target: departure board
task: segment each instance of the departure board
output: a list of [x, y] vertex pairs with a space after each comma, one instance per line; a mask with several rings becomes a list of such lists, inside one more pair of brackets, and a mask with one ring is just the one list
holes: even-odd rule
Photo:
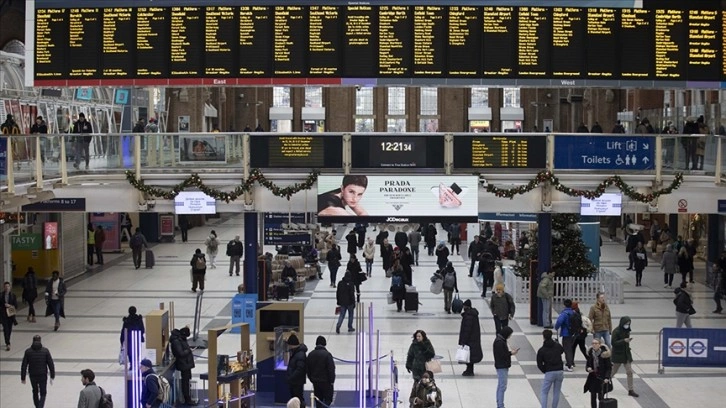
[[478, 7], [468, 6], [450, 6], [448, 16], [448, 42], [446, 50], [448, 54], [447, 60], [448, 64], [447, 75], [458, 77], [480, 77], [481, 55], [470, 51], [473, 49], [481, 49], [481, 20], [482, 14]]
[[352, 162], [352, 168], [391, 168], [395, 169], [408, 168], [425, 168], [440, 169], [444, 167], [444, 137], [439, 135], [423, 136], [395, 135], [380, 136], [356, 135], [351, 140], [353, 153]]
[[194, 6], [186, 6], [182, 7], [172, 7], [170, 18], [170, 62], [169, 77], [201, 77], [203, 73], [203, 61], [204, 39], [203, 35], [204, 25], [204, 11], [202, 7]]
[[655, 81], [671, 81], [673, 87], [726, 87], [726, 13], [723, 1], [644, 0], [641, 8], [621, 8], [607, 0], [598, 8], [576, 6], [576, 1], [560, 6], [553, 0], [534, 6], [512, 1], [452, 4], [427, 2], [375, 0], [361, 4], [339, 0], [317, 4], [312, 1], [278, 2], [267, 0], [242, 4], [231, 0], [203, 1], [142, 0], [72, 1], [68, 4], [91, 4], [95, 7], [63, 7], [61, 0], [35, 0], [35, 36], [34, 64], [28, 64], [28, 77], [34, 77], [36, 86], [84, 86], [90, 79], [101, 85], [147, 86], [151, 85], [364, 84], [410, 85], [425, 80], [428, 85], [482, 85], [483, 80], [502, 85], [525, 78], [531, 86], [569, 85], [588, 86], [587, 80], [599, 86], [649, 86]]
[[103, 8], [102, 41], [103, 45], [102, 48], [101, 73], [104, 78], [125, 78], [134, 74], [129, 70], [134, 66], [128, 62], [134, 58], [135, 36], [134, 22], [133, 18], [134, 8], [126, 7], [128, 8]]
[[250, 140], [250, 150], [256, 153], [250, 157], [250, 163], [251, 167], [268, 168], [334, 168], [338, 169], [342, 168], [342, 135], [326, 136], [311, 134], [307, 135], [267, 135], [253, 136]]
[[454, 162], [457, 168], [531, 168], [540, 169], [546, 167], [546, 158], [543, 153], [546, 149], [546, 138], [541, 136], [503, 136], [459, 135], [454, 138]]

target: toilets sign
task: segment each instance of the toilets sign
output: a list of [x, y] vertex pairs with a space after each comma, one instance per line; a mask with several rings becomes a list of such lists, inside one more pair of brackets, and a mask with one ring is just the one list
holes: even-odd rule
[[555, 135], [555, 169], [576, 169], [631, 170], [650, 170], [654, 168], [655, 137], [649, 136], [640, 137], [634, 136], [590, 136], [584, 135]]

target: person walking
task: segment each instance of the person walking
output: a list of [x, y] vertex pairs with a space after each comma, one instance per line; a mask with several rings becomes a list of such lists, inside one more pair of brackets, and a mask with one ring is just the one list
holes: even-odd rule
[[142, 250], [148, 247], [148, 243], [145, 237], [141, 232], [141, 228], [137, 227], [134, 234], [129, 241], [129, 245], [132, 251], [132, 256], [135, 268], [135, 269], [139, 269], [141, 265], [142, 254]]
[[436, 262], [439, 268], [440, 269], [444, 269], [446, 265], [449, 261], [448, 258], [450, 254], [449, 250], [446, 245], [446, 241], [440, 241], [436, 248], [435, 253], [437, 258]]
[[394, 260], [394, 250], [390, 243], [389, 243], [387, 237], [383, 242], [380, 247], [380, 256], [382, 259], [382, 266], [385, 274], [390, 268], [393, 264]]
[[355, 306], [355, 288], [351, 272], [347, 271], [344, 275], [343, 279], [338, 283], [336, 291], [336, 297], [337, 305], [341, 307], [336, 327], [336, 333], [340, 334], [340, 328], [347, 313], [348, 316], [348, 332], [352, 332], [356, 330], [353, 327], [353, 313]]
[[611, 375], [614, 377], [622, 364], [625, 367], [627, 379], [628, 395], [634, 397], [640, 396], [634, 391], [633, 382], [632, 360], [633, 361], [630, 345], [632, 338], [630, 335], [631, 331], [631, 319], [627, 316], [622, 316], [618, 326], [612, 333], [612, 360], [613, 366]]
[[[588, 330], [582, 323], [579, 328], [571, 327], [573, 334], [573, 367], [575, 366], [574, 361], [574, 357], [578, 346], [585, 359], [587, 359], [587, 349], [585, 345], [586, 340], [588, 335]], [[572, 305], [573, 312], [578, 315], [580, 322], [584, 321], [583, 320], [581, 312], [579, 308], [579, 303], [573, 300]]]
[[148, 359], [143, 359], [140, 363], [140, 370], [142, 374], [142, 392], [140, 398], [140, 402], [143, 408], [159, 408], [162, 402], [158, 397], [161, 389], [159, 376], [154, 372], [152, 362]]
[[41, 336], [37, 335], [33, 337], [32, 346], [25, 350], [21, 366], [21, 380], [22, 384], [26, 384], [26, 374], [29, 376], [32, 388], [34, 408], [43, 408], [46, 400], [47, 390], [48, 374], [50, 374], [51, 386], [55, 376], [55, 368], [53, 359], [49, 350], [42, 345]]
[[10, 351], [11, 345], [11, 337], [13, 326], [17, 325], [16, 312], [18, 305], [16, 295], [11, 290], [11, 283], [6, 281], [4, 284], [4, 291], [2, 292], [3, 306], [0, 312], [0, 323], [2, 323], [4, 338], [7, 351]]
[[123, 322], [120, 337], [121, 346], [124, 350], [130, 364], [132, 361], [131, 339], [133, 331], [140, 332], [142, 342], [145, 342], [145, 330], [143, 316], [138, 314], [135, 306], [130, 306], [128, 310], [128, 316], [125, 316], [122, 320]]
[[64, 298], [67, 291], [64, 280], [60, 276], [60, 274], [57, 270], [52, 272], [52, 278], [47, 282], [45, 292], [46, 304], [47, 304], [45, 316], [53, 315], [55, 319], [54, 331], [58, 330], [60, 326], [60, 317], [65, 318], [64, 309]]
[[638, 242], [635, 249], [632, 251], [633, 264], [636, 274], [636, 286], [642, 286], [642, 273], [645, 268], [648, 264], [648, 260], [646, 251], [642, 243]]
[[215, 230], [212, 230], [207, 238], [206, 237], [205, 244], [207, 257], [209, 261], [209, 265], [212, 269], [216, 269], [215, 259], [218, 253], [219, 240], [218, 239]]
[[356, 241], [358, 249], [363, 249], [363, 247], [365, 243], [366, 242], [365, 237], [367, 230], [368, 224], [366, 223], [357, 223], [354, 228], [355, 233], [356, 231], [357, 237]]
[[397, 312], [401, 312], [404, 304], [406, 290], [405, 285], [410, 284], [410, 282], [406, 280], [406, 276], [400, 263], [399, 259], [395, 259], [390, 269], [391, 283], [390, 291], [392, 296], [392, 300], [397, 304]]
[[365, 274], [363, 273], [362, 268], [355, 254], [352, 254], [346, 266], [346, 272], [350, 272], [351, 274], [352, 281], [354, 285], [356, 293], [356, 302], [360, 302], [360, 285], [367, 279]]
[[103, 396], [100, 387], [98, 387], [94, 381], [95, 379], [95, 373], [89, 369], [85, 369], [80, 371], [81, 377], [81, 381], [84, 387], [80, 392], [78, 403], [78, 408], [99, 408], [100, 401]]
[[193, 368], [195, 367], [194, 356], [187, 340], [191, 333], [189, 327], [184, 327], [180, 329], [175, 329], [170, 333], [169, 342], [172, 353], [175, 358], [175, 369], [179, 371], [181, 375], [181, 393], [184, 401], [183, 405], [194, 405], [192, 401], [191, 394], [190, 382]]
[[463, 304], [462, 319], [460, 327], [458, 343], [459, 346], [468, 346], [470, 350], [470, 358], [465, 370], [461, 376], [474, 376], [474, 364], [479, 363], [483, 358], [483, 353], [481, 345], [481, 329], [479, 319], [479, 313], [477, 309], [473, 308], [471, 300], [467, 299]]
[[456, 255], [459, 255], [459, 250], [461, 242], [461, 231], [459, 223], [452, 223], [449, 228], [450, 237], [451, 251], [451, 255], [454, 255], [454, 251], [456, 251]]
[[421, 226], [418, 228], [414, 229], [410, 232], [408, 236], [408, 240], [412, 254], [414, 258], [415, 266], [419, 266], [420, 243], [422, 239], [421, 230]]
[[602, 292], [598, 292], [596, 296], [596, 303], [589, 309], [588, 317], [592, 324], [593, 334], [594, 338], [601, 340], [601, 344], [605, 345], [611, 349], [612, 318], [610, 310], [606, 300], [606, 295]]
[[327, 254], [326, 258], [328, 267], [330, 274], [330, 287], [336, 288], [336, 282], [337, 274], [338, 270], [341, 265], [341, 261], [342, 257], [340, 253], [339, 246], [333, 242], [330, 249]]
[[429, 224], [425, 230], [424, 237], [426, 245], [428, 255], [433, 256], [435, 251], [437, 230], [434, 224]]
[[196, 292], [198, 286], [201, 291], [203, 291], [205, 282], [206, 267], [206, 259], [200, 248], [197, 248], [190, 262], [192, 278], [192, 292]]
[[676, 296], [673, 301], [676, 307], [676, 327], [680, 328], [685, 324], [687, 328], [692, 328], [691, 320], [690, 316], [696, 313], [693, 307], [693, 302], [690, 288], [689, 288], [687, 283], [682, 282], [679, 288], [675, 289]]
[[516, 308], [515, 304], [511, 295], [505, 292], [504, 284], [499, 283], [495, 285], [495, 292], [490, 301], [490, 307], [495, 323], [496, 333], [500, 333], [501, 329], [508, 326], [508, 322], [513, 318]]
[[467, 254], [470, 260], [469, 277], [472, 277], [475, 264], [480, 258], [482, 253], [484, 249], [483, 243], [481, 240], [479, 235], [475, 235], [473, 241], [469, 245], [468, 249]]
[[420, 380], [415, 382], [410, 395], [409, 400], [411, 408], [437, 408], [442, 406], [442, 398], [441, 391], [437, 386], [434, 380], [434, 374], [430, 371], [424, 371]]
[[373, 239], [369, 237], [363, 249], [363, 253], [366, 265], [366, 273], [368, 277], [372, 277], [372, 266], [374, 261], [375, 253], [375, 244]]
[[554, 297], [554, 271], [549, 272], [542, 272], [537, 291], [537, 295], [542, 304], [542, 323], [545, 328], [552, 328], [552, 301]]
[[286, 342], [289, 350], [289, 359], [286, 376], [287, 381], [291, 397], [296, 397], [301, 401], [301, 406], [305, 406], [304, 391], [304, 385], [306, 382], [306, 354], [308, 349], [305, 344], [301, 344], [296, 334], [293, 331], [289, 336]]
[[612, 390], [611, 375], [612, 368], [611, 351], [597, 339], [593, 339], [592, 346], [587, 353], [587, 357], [586, 370], [588, 374], [584, 388], [584, 392], [590, 392], [591, 396], [591, 408], [597, 408], [599, 402], [604, 399], [604, 394]]
[[97, 225], [94, 234], [94, 239], [96, 258], [98, 265], [104, 265], [103, 250], [103, 246], [106, 239], [105, 233], [101, 225]]
[[34, 306], [34, 302], [38, 295], [37, 284], [37, 278], [33, 267], [28, 267], [28, 270], [24, 276], [23, 281], [23, 288], [22, 297], [24, 301], [28, 303], [29, 308], [27, 320], [32, 323], [36, 323], [36, 314]]
[[444, 293], [444, 309], [447, 314], [451, 314], [451, 306], [453, 298], [453, 292], [459, 293], [458, 284], [455, 270], [453, 266], [452, 262], [448, 262], [446, 268], [442, 271], [443, 279], [442, 289]]
[[347, 252], [351, 257], [357, 253], [357, 247], [358, 245], [357, 238], [355, 230], [352, 229], [346, 236], [347, 246]]
[[72, 133], [81, 135], [79, 136], [75, 136], [75, 149], [74, 168], [79, 170], [82, 155], [85, 159], [85, 169], [87, 170], [89, 166], [90, 154], [90, 145], [92, 138], [93, 129], [91, 123], [87, 121], [83, 112], [78, 113], [78, 120], [73, 124]]
[[87, 232], [86, 230], [87, 238], [86, 242], [87, 246], [87, 263], [90, 267], [94, 264], [93, 260], [95, 252], [95, 229], [90, 221], [87, 225]]
[[327, 342], [324, 336], [318, 336], [316, 340], [316, 345], [314, 350], [308, 353], [306, 361], [307, 376], [313, 385], [313, 391], [316, 398], [325, 406], [330, 406], [333, 400], [336, 369], [332, 354], [326, 348]]
[[571, 371], [574, 364], [574, 354], [573, 350], [574, 340], [574, 334], [571, 329], [570, 325], [574, 312], [572, 309], [572, 299], [565, 299], [563, 303], [565, 308], [560, 314], [554, 326], [555, 330], [559, 330], [562, 341], [562, 346], [564, 349], [566, 364], [565, 371]]
[[540, 393], [541, 408], [548, 408], [548, 396], [551, 388], [553, 395], [551, 408], [557, 408], [559, 401], [562, 385], [564, 378], [562, 355], [565, 351], [562, 345], [553, 340], [553, 331], [549, 329], [545, 329], [542, 333], [543, 337], [543, 346], [538, 350], [536, 358], [538, 369], [545, 374]]
[[179, 215], [179, 219], [178, 220], [181, 233], [182, 242], [187, 242], [188, 238], [188, 232], [190, 225], [189, 226], [189, 221], [186, 215]]
[[682, 283], [687, 281], [687, 276], [690, 272], [692, 275], [692, 263], [690, 259], [689, 260], [688, 250], [684, 244], [678, 252], [678, 259], [677, 257], [678, 268], [681, 274], [682, 278]]
[[412, 374], [414, 381], [419, 381], [426, 370], [426, 363], [435, 357], [435, 352], [432, 344], [424, 331], [419, 329], [414, 332], [412, 342], [409, 347], [405, 366], [408, 372]]
[[236, 276], [240, 276], [240, 260], [244, 253], [244, 245], [240, 240], [240, 236], [236, 235], [234, 239], [227, 244], [226, 255], [230, 257], [229, 276], [232, 276], [233, 272], [235, 268]]
[[505, 408], [504, 397], [507, 388], [509, 367], [511, 367], [511, 356], [517, 354], [519, 350], [518, 348], [510, 349], [507, 343], [513, 332], [511, 327], [505, 326], [497, 334], [493, 344], [493, 349], [494, 363], [497, 374], [498, 380], [496, 395], [497, 408]]
[[720, 314], [723, 309], [721, 303], [721, 297], [726, 297], [726, 251], [724, 251], [717, 262], [713, 266], [713, 280], [712, 284], [714, 291], [714, 296], [713, 298], [716, 304], [716, 309], [712, 313]]
[[664, 288], [671, 288], [672, 286], [674, 275], [678, 269], [678, 259], [677, 255], [673, 249], [673, 244], [667, 244], [661, 258], [661, 269], [664, 274]]

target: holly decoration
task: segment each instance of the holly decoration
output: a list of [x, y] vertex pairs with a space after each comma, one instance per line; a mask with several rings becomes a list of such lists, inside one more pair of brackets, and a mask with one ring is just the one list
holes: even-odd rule
[[137, 190], [148, 196], [171, 200], [181, 192], [189, 188], [195, 188], [207, 195], [217, 200], [224, 201], [228, 203], [237, 199], [245, 193], [251, 191], [255, 182], [271, 191], [273, 195], [286, 198], [288, 201], [295, 194], [304, 190], [310, 190], [318, 179], [319, 171], [313, 169], [304, 181], [285, 187], [281, 187], [266, 178], [262, 172], [258, 169], [252, 169], [250, 176], [231, 191], [221, 191], [206, 185], [198, 174], [194, 173], [178, 184], [168, 189], [150, 186], [145, 184], [143, 180], [137, 180], [133, 171], [125, 171], [127, 181]]
[[527, 184], [507, 189], [499, 188], [493, 185], [488, 185], [486, 190], [498, 197], [513, 199], [515, 196], [524, 194], [536, 188], [543, 183], [548, 183], [557, 190], [572, 197], [584, 197], [588, 199], [592, 199], [600, 197], [605, 192], [608, 187], [613, 186], [617, 187], [621, 192], [632, 200], [647, 203], [652, 202], [660, 196], [672, 193], [672, 191], [678, 189], [683, 181], [683, 174], [679, 172], [675, 174], [675, 178], [669, 186], [646, 194], [640, 193], [617, 175], [609, 177], [601, 182], [594, 190], [585, 190], [572, 188], [560, 183], [558, 179], [553, 172], [544, 170], [538, 173], [534, 179], [530, 180]]

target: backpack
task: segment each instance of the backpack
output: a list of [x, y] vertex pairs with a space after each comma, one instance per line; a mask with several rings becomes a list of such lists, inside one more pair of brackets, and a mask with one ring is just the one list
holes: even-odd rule
[[104, 389], [100, 387], [99, 388], [101, 392], [101, 398], [98, 407], [101, 408], [113, 408], [113, 402], [112, 395], [110, 394], [105, 393]]
[[141, 235], [140, 234], [136, 234], [134, 235], [133, 235], [130, 242], [130, 246], [133, 248], [138, 248], [142, 246], [143, 244], [143, 239]]
[[170, 396], [170, 384], [168, 380], [164, 377], [156, 374], [151, 374], [148, 376], [153, 376], [157, 378], [159, 388], [159, 392], [157, 396], [157, 399], [163, 402], [168, 401]]
[[195, 262], [195, 269], [199, 270], [206, 269], [206, 262], [204, 257], [200, 256], [198, 256]]
[[211, 251], [216, 251], [218, 247], [218, 243], [217, 239], [213, 237], [214, 238], [210, 238], [210, 240], [208, 246]]
[[455, 286], [456, 282], [456, 278], [454, 273], [450, 272], [445, 275], [443, 285], [443, 289], [449, 291], [453, 290]]
[[583, 324], [582, 318], [579, 312], [573, 311], [569, 314], [568, 319], [569, 327], [568, 325], [570, 335], [573, 336], [579, 335], [582, 330]]
[[401, 275], [396, 275], [392, 277], [392, 286], [395, 287], [402, 287], [403, 285], [403, 280]]

